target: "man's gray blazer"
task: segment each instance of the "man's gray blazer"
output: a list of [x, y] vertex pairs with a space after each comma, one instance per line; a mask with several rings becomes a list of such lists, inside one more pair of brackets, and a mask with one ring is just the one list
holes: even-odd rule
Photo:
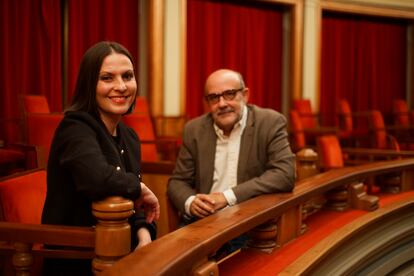
[[[237, 174], [237, 186], [233, 188], [238, 203], [261, 194], [279, 192], [288, 192], [293, 189], [295, 178], [295, 157], [290, 148], [286, 127], [286, 120], [283, 115], [271, 109], [266, 109], [251, 105], [247, 105], [248, 109], [247, 123], [241, 138], [240, 151]], [[211, 114], [207, 113], [188, 122], [184, 128], [183, 135], [183, 143], [180, 149], [175, 168], [168, 184], [168, 196], [177, 209], [184, 213], [184, 204], [188, 197], [200, 193], [209, 194], [213, 183], [216, 142], [217, 138], [213, 125], [213, 120]]]

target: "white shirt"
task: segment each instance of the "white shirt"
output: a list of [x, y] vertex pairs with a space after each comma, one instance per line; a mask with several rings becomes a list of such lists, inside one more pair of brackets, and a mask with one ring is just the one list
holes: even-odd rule
[[[237, 199], [232, 189], [237, 185], [237, 172], [241, 138], [244, 129], [246, 125], [248, 109], [245, 104], [242, 111], [242, 118], [234, 126], [229, 136], [225, 136], [222, 130], [214, 123], [214, 127], [217, 138], [214, 169], [213, 184], [210, 193], [217, 192], [222, 192], [227, 201], [228, 205], [232, 206], [237, 203]], [[188, 216], [190, 213], [190, 206], [195, 197], [196, 196], [190, 196], [185, 203], [185, 210]]]

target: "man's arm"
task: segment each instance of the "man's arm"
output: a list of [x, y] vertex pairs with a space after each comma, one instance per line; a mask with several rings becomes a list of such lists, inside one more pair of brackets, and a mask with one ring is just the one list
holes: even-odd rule
[[[253, 142], [255, 147], [264, 151], [264, 153], [256, 152], [257, 155], [265, 154], [266, 160], [262, 166], [262, 173], [259, 175], [237, 185], [233, 190], [237, 198], [238, 203], [258, 195], [269, 193], [282, 192], [288, 192], [292, 190], [294, 186], [296, 170], [295, 167], [295, 157], [291, 150], [288, 140], [288, 136], [286, 130], [286, 120], [284, 116], [278, 113], [276, 116], [274, 115], [261, 121], [258, 125], [260, 128]], [[266, 147], [256, 147], [256, 143], [260, 143]]]

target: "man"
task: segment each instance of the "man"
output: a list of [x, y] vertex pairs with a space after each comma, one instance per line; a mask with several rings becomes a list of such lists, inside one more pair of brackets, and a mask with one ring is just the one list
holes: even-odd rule
[[206, 217], [227, 206], [231, 206], [261, 194], [280, 192], [288, 192], [293, 189], [295, 178], [295, 158], [290, 148], [287, 137], [285, 116], [273, 110], [260, 108], [254, 105], [248, 105], [249, 89], [245, 87], [243, 79], [240, 73], [226, 69], [221, 69], [212, 73], [207, 79], [205, 85], [205, 96], [210, 112], [192, 120], [186, 124], [183, 133], [183, 143], [178, 156], [176, 166], [168, 185], [168, 196], [176, 207], [188, 219], [194, 219]]

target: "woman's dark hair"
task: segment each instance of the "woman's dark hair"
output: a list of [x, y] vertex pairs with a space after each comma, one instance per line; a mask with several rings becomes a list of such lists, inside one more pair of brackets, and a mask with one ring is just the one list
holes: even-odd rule
[[[97, 118], [98, 119], [100, 118], [98, 108], [96, 101], [96, 91], [100, 70], [104, 59], [110, 54], [115, 53], [123, 54], [129, 58], [135, 70], [135, 64], [131, 54], [125, 47], [118, 43], [109, 41], [103, 41], [94, 45], [86, 51], [81, 61], [74, 93], [71, 105], [67, 109], [66, 111], [84, 111]], [[135, 106], [135, 98], [133, 103], [126, 113], [127, 114], [131, 113]], [[135, 97], [138, 96], [136, 92]]]

